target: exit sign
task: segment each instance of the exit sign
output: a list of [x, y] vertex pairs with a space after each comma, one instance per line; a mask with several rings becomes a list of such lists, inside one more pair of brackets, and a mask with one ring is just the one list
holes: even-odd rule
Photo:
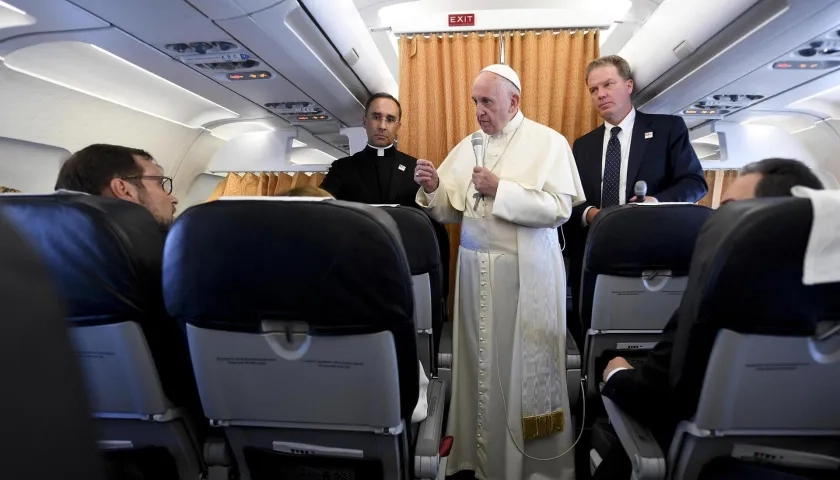
[[449, 27], [475, 26], [475, 14], [449, 14], [448, 17], [448, 21]]

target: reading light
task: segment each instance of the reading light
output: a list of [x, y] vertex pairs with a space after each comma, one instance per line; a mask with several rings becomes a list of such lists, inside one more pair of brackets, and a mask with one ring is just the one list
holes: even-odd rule
[[28, 14], [24, 11], [12, 5], [1, 0], [0, 1], [0, 7], [4, 8], [20, 15], [26, 15]]
[[61, 41], [38, 44], [17, 50], [6, 56], [5, 65], [13, 70], [106, 101], [189, 128], [199, 128], [203, 125], [214, 121], [237, 118], [238, 114], [142, 68], [97, 46], [76, 41]]

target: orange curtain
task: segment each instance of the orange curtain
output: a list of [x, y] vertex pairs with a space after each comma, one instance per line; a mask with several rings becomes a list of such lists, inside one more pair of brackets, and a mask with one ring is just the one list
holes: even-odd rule
[[320, 172], [310, 174], [299, 172], [293, 174], [269, 172], [249, 172], [241, 176], [237, 173], [232, 172], [220, 181], [207, 201], [213, 201], [224, 196], [272, 196], [291, 188], [307, 185], [318, 187], [323, 180], [324, 174]]
[[706, 196], [697, 202], [697, 204], [706, 206], [712, 208], [718, 208], [721, 199], [726, 190], [738, 175], [738, 169], [710, 169], [703, 172], [709, 189]]
[[[454, 146], [465, 137], [478, 129], [471, 97], [472, 84], [481, 69], [490, 64], [500, 63], [502, 38], [492, 34], [429, 35], [401, 36], [399, 40], [400, 72], [399, 90], [403, 113], [400, 134], [400, 150], [415, 157], [429, 160], [438, 166]], [[504, 34], [505, 61], [519, 74], [522, 84], [522, 111], [525, 116], [553, 128], [563, 134], [571, 144], [575, 139], [598, 125], [597, 115], [591, 108], [583, 77], [587, 63], [599, 56], [598, 31], [586, 32], [579, 30], [558, 32], [510, 32]], [[450, 238], [450, 258], [456, 259], [460, 232], [459, 225], [447, 225]], [[450, 297], [454, 295], [456, 263], [454, 259], [450, 264]]]
[[510, 32], [505, 34], [505, 62], [517, 72], [522, 83], [522, 111], [525, 116], [537, 122], [548, 126], [564, 135], [571, 145], [576, 139], [597, 127], [602, 122], [591, 104], [584, 77], [587, 64], [599, 56], [599, 30], [587, 31], [578, 30], [557, 32], [547, 31]]

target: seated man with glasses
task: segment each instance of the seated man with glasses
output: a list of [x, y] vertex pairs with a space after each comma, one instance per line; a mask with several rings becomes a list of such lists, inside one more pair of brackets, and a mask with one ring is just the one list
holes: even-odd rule
[[140, 204], [150, 211], [162, 229], [167, 230], [174, 220], [174, 215], [178, 201], [172, 194], [172, 178], [162, 175], [163, 170], [149, 153], [143, 150], [121, 146], [102, 144], [93, 144], [75, 153], [63, 164], [58, 176], [55, 188], [87, 193], [92, 195], [112, 197]]

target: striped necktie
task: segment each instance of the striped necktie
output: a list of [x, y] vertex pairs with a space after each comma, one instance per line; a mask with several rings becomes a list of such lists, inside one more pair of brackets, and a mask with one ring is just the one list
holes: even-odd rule
[[601, 202], [601, 208], [605, 208], [611, 206], [619, 204], [619, 195], [621, 159], [621, 145], [617, 137], [622, 128], [616, 126], [610, 129], [611, 138], [608, 142], [603, 175], [603, 180]]

